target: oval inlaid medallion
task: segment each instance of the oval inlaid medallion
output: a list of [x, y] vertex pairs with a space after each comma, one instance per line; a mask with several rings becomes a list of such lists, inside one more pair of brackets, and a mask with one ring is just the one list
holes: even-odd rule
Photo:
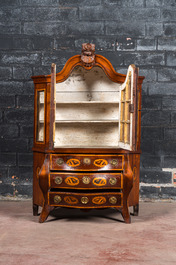
[[97, 159], [94, 161], [94, 165], [98, 167], [105, 167], [107, 164], [108, 166], [108, 164], [107, 160], [103, 159]]
[[71, 186], [75, 186], [79, 184], [79, 179], [77, 177], [69, 176], [67, 178], [66, 176], [65, 182], [66, 184]]
[[95, 177], [92, 182], [94, 185], [98, 186], [102, 186], [106, 185], [107, 182], [105, 178], [101, 177]]
[[90, 177], [86, 176], [83, 176], [82, 181], [84, 184], [89, 184], [91, 181]]
[[72, 167], [76, 167], [80, 165], [80, 161], [77, 159], [72, 158], [72, 159], [67, 160], [67, 162], [66, 162], [68, 166]]
[[93, 198], [92, 201], [94, 204], [101, 205], [105, 203], [106, 203], [106, 198], [102, 196], [97, 196]]
[[58, 176], [55, 178], [55, 183], [58, 185], [62, 183], [62, 177]]
[[73, 196], [65, 196], [64, 199], [65, 202], [71, 205], [77, 204], [78, 203], [78, 199]]
[[117, 198], [113, 196], [109, 198], [109, 202], [112, 204], [116, 204], [117, 202]]
[[61, 200], [61, 196], [57, 195], [55, 195], [54, 198], [54, 202], [57, 203], [61, 202], [62, 198]]

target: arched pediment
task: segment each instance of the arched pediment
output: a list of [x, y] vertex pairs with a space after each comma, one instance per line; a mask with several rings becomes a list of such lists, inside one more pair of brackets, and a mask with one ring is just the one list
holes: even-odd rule
[[[80, 66], [87, 70], [88, 71], [92, 69], [93, 67], [97, 66], [103, 69], [104, 72], [108, 77], [111, 81], [118, 83], [122, 83], [125, 81], [126, 75], [116, 72], [109, 60], [107, 59], [103, 56], [98, 54], [94, 55], [94, 48], [93, 44], [83, 44], [83, 48], [82, 53], [81, 55], [76, 55], [72, 57], [68, 60], [63, 68], [60, 72], [56, 74], [56, 82], [62, 82], [66, 80], [69, 76], [75, 67]], [[51, 80], [51, 75], [46, 75], [44, 76], [35, 76], [31, 78], [37, 83], [42, 82], [50, 82]], [[138, 79], [138, 83], [142, 83], [142, 82], [144, 78], [143, 76], [139, 76]], [[85, 45], [87, 45], [86, 47], [88, 47], [86, 51], [85, 49]]]

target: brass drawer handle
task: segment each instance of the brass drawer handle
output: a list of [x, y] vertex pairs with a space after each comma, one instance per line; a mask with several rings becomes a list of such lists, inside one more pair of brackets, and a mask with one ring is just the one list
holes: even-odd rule
[[56, 162], [58, 165], [62, 165], [64, 162], [65, 161], [61, 158], [58, 158], [56, 161]]
[[110, 163], [114, 166], [116, 166], [118, 164], [118, 160], [116, 159], [112, 159]]
[[117, 198], [113, 196], [109, 198], [109, 202], [112, 204], [116, 204], [117, 202]]
[[84, 184], [89, 184], [91, 181], [90, 177], [86, 176], [83, 176], [82, 180]]
[[91, 164], [91, 159], [89, 158], [84, 158], [83, 161], [84, 164], [89, 165]]
[[54, 201], [56, 204], [60, 203], [62, 199], [61, 198], [59, 195], [55, 195], [54, 197]]
[[87, 204], [89, 201], [88, 197], [82, 197], [81, 200], [82, 204]]
[[109, 180], [109, 182], [111, 185], [115, 185], [117, 183], [117, 179], [115, 177], [111, 177]]
[[59, 176], [55, 178], [55, 183], [59, 185], [60, 184], [62, 183], [62, 177], [59, 177]]

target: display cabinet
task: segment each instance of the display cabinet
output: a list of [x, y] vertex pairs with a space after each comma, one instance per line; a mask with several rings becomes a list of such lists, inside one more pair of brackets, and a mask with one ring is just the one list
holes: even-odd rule
[[138, 76], [138, 69], [133, 65], [129, 66], [126, 75], [117, 73], [107, 59], [100, 55], [95, 55], [95, 44], [82, 44], [82, 55], [75, 55], [68, 60], [62, 71], [56, 74], [56, 65], [52, 64], [50, 76], [32, 76], [35, 86], [34, 134], [33, 199], [33, 214], [38, 215], [38, 206], [43, 206], [39, 221], [44, 222], [53, 208], [62, 207], [86, 209], [113, 207], [120, 211], [126, 223], [130, 223], [129, 206], [133, 206], [134, 215], [138, 215], [139, 199], [139, 180], [140, 158], [141, 88], [144, 77]]

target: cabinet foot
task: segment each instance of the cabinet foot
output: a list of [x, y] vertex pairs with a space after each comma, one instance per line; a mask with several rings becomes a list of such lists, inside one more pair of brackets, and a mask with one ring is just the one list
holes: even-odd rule
[[134, 216], [138, 216], [139, 212], [139, 204], [138, 204], [134, 206], [133, 207], [133, 214]]
[[38, 214], [38, 210], [39, 206], [35, 204], [33, 204], [33, 216], [37, 216]]
[[121, 212], [123, 218], [125, 222], [125, 223], [130, 224], [131, 223], [131, 219], [128, 208], [123, 208]]
[[39, 223], [43, 223], [47, 218], [49, 215], [50, 211], [51, 211], [55, 208], [53, 207], [52, 207], [46, 204], [46, 206], [45, 204], [40, 215], [39, 219]]

